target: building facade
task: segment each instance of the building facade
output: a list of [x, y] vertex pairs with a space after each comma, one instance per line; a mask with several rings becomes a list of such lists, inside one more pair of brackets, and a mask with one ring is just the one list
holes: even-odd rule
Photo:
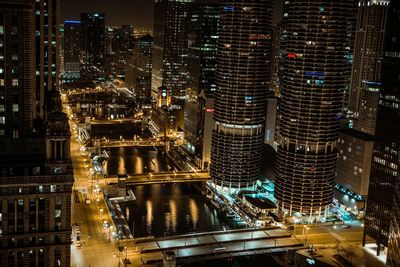
[[45, 94], [46, 122], [42, 121], [34, 125], [34, 111], [36, 107], [36, 98], [35, 89], [37, 76], [35, 42], [35, 10], [37, 2], [21, 0], [5, 0], [0, 3], [0, 37], [2, 45], [0, 51], [0, 127], [0, 231], [1, 235], [0, 248], [0, 266], [70, 266], [71, 224], [71, 196], [73, 180], [72, 167], [69, 156], [69, 133], [67, 116], [60, 111], [59, 96], [54, 87], [51, 91]]
[[288, 212], [290, 217], [297, 212], [308, 214], [310, 219], [314, 216], [318, 217], [327, 213], [328, 205], [333, 201], [333, 189], [336, 173], [336, 161], [337, 153], [336, 142], [338, 133], [341, 108], [341, 98], [345, 86], [346, 54], [345, 48], [347, 23], [346, 19], [351, 9], [351, 0], [345, 1], [295, 1], [289, 3], [287, 22], [286, 57], [284, 65], [284, 79], [282, 83], [281, 95], [278, 113], [279, 127], [277, 139], [278, 144], [275, 194], [279, 207]]
[[134, 47], [134, 36], [133, 34], [134, 30], [132, 25], [123, 25], [118, 27], [107, 27], [106, 42], [107, 46], [106, 67], [106, 73], [116, 79], [125, 80], [125, 69], [128, 58]]
[[374, 137], [368, 134], [351, 129], [344, 129], [339, 132], [339, 137], [337, 147], [338, 154], [336, 183], [340, 185], [335, 186], [335, 190], [334, 194], [335, 198], [338, 202], [337, 211], [344, 217], [348, 212], [350, 216], [362, 218], [365, 212], [365, 202], [368, 192], [368, 187], [370, 174]]
[[387, 31], [385, 41], [385, 46], [382, 67], [382, 82], [376, 127], [376, 139], [374, 144], [374, 148], [369, 187], [364, 232], [364, 244], [367, 235], [376, 241], [378, 256], [387, 246], [387, 266], [399, 266], [400, 258], [399, 204], [400, 158], [400, 139], [399, 135], [400, 129], [399, 125], [400, 117], [400, 8], [400, 1], [391, 1], [388, 11]]
[[131, 54], [129, 54], [127, 61], [125, 75], [125, 84], [128, 89], [135, 95], [135, 99], [139, 105], [143, 106], [144, 105], [151, 105], [151, 84], [152, 62], [152, 57], [153, 39], [151, 35], [146, 35], [137, 39], [136, 45], [133, 50]]
[[79, 20], [66, 20], [64, 23], [64, 40], [63, 44], [64, 56], [64, 64], [63, 79], [69, 79], [74, 80], [80, 78], [80, 68], [81, 48], [80, 44], [81, 24]]
[[153, 59], [152, 86], [152, 96], [157, 99], [158, 89], [162, 86], [166, 86], [170, 88], [173, 99], [181, 100], [184, 100], [185, 93], [187, 82], [187, 34], [185, 26], [187, 15], [188, 4], [194, 0], [156, 0], [154, 4], [154, 36]]
[[82, 13], [81, 16], [81, 48], [82, 52], [81, 63], [81, 77], [88, 80], [103, 77], [105, 70], [104, 70], [106, 54], [105, 47], [106, 38], [105, 25], [105, 15], [98, 13]]
[[[372, 83], [380, 82], [381, 78], [381, 71], [383, 59], [384, 45], [388, 9], [390, 0], [376, 0], [372, 1], [364, 0], [359, 2], [355, 35], [354, 57], [350, 87], [349, 112], [354, 113], [354, 129], [365, 132], [374, 136], [375, 131], [376, 115], [379, 97], [378, 93], [371, 92], [370, 87]], [[376, 84], [372, 86], [376, 88]]]
[[211, 159], [210, 174], [215, 185], [223, 189], [237, 189], [254, 186], [256, 181], [261, 175], [261, 167], [262, 147], [264, 140], [264, 132], [266, 101], [269, 79], [269, 70], [266, 63], [269, 59], [271, 37], [270, 32], [271, 26], [272, 2], [261, 0], [238, 1], [222, 1], [218, 46], [216, 78], [217, 90], [215, 94], [214, 109], [215, 127], [212, 134]]
[[184, 128], [185, 148], [190, 153], [201, 168], [208, 168], [209, 164], [209, 152], [204, 160], [204, 151], [210, 151], [211, 142], [204, 141], [204, 135], [210, 136], [211, 132], [206, 134], [205, 130], [210, 128], [205, 126], [208, 122], [213, 126], [213, 121], [207, 120], [207, 113], [213, 112], [212, 102], [216, 89], [215, 73], [218, 37], [218, 30], [220, 6], [220, 1], [214, 0], [205, 0], [193, 2], [189, 7], [187, 30], [188, 34], [188, 62], [190, 62], [188, 69], [188, 86], [185, 97], [184, 120]]
[[58, 89], [58, 75], [60, 63], [58, 50], [59, 36], [58, 28], [59, 26], [59, 15], [60, 0], [39, 0], [34, 2], [35, 3], [34, 14], [35, 39], [34, 41], [36, 49], [35, 60], [36, 69], [35, 74], [36, 78], [35, 91], [36, 100], [35, 98], [34, 118], [38, 118], [45, 119], [46, 111], [46, 103], [45, 99], [48, 92], [54, 89]]

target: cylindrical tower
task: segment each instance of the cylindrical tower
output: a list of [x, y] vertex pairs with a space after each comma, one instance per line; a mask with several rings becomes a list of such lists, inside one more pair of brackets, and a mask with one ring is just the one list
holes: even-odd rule
[[229, 188], [240, 188], [252, 186], [261, 174], [260, 164], [264, 132], [266, 98], [268, 86], [269, 61], [271, 36], [270, 32], [271, 26], [271, 0], [237, 0], [235, 1], [224, 1], [221, 8], [221, 12], [217, 61], [217, 70], [216, 75], [217, 91], [215, 95], [215, 105], [214, 118], [216, 122], [212, 137], [211, 164], [210, 170], [213, 181], [216, 185]]
[[295, 212], [311, 214], [324, 214], [333, 198], [333, 189], [336, 172], [336, 142], [339, 125], [342, 93], [344, 89], [346, 80], [346, 18], [351, 10], [351, 0], [330, 0], [326, 1], [310, 0], [290, 1], [287, 28], [286, 58], [285, 62], [281, 96], [279, 103], [279, 115], [280, 125], [278, 143], [275, 196], [281, 208], [287, 210], [290, 216]]

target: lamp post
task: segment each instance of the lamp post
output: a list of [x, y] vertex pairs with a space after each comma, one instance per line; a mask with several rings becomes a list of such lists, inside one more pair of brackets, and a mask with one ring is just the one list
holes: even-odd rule
[[305, 231], [305, 246], [307, 243], [308, 235], [308, 231], [310, 228], [305, 225], [303, 227], [303, 235]]

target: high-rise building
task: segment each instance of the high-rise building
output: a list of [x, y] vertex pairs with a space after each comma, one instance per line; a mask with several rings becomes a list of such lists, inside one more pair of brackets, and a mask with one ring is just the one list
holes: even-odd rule
[[104, 76], [104, 69], [106, 53], [105, 48], [106, 37], [105, 26], [105, 15], [98, 13], [82, 13], [81, 16], [81, 48], [82, 52], [81, 65], [81, 77], [84, 79], [89, 79], [100, 78]]
[[63, 44], [64, 56], [64, 66], [63, 79], [80, 79], [80, 64], [81, 48], [80, 44], [81, 24], [79, 20], [66, 20], [64, 23], [64, 40]]
[[0, 37], [1, 41], [0, 56], [0, 211], [1, 254], [0, 259], [0, 266], [70, 266], [71, 206], [71, 195], [73, 179], [72, 167], [69, 156], [69, 133], [67, 116], [60, 111], [60, 99], [55, 87], [44, 95], [46, 124], [42, 121], [34, 126], [34, 112], [36, 105], [36, 97], [35, 90], [37, 74], [35, 55], [41, 54], [34, 50], [44, 46], [35, 46], [35, 15], [34, 11], [38, 2], [22, 0], [5, 0], [0, 2]]
[[[340, 131], [339, 135], [337, 173], [335, 193], [338, 214], [363, 217], [365, 200], [367, 194], [371, 165], [373, 137], [375, 132], [376, 114], [378, 107], [380, 85], [378, 81], [380, 74], [386, 17], [381, 18], [382, 12], [388, 7], [376, 2], [370, 5], [365, 1], [360, 1], [360, 7], [357, 14], [355, 7], [355, 1], [353, 1], [353, 12], [348, 16], [346, 46], [346, 59], [348, 70], [353, 65], [352, 75], [346, 75], [347, 79], [345, 90], [343, 96], [343, 112], [348, 110], [345, 106], [348, 101], [350, 86], [352, 89], [350, 103], [349, 118], [342, 120], [342, 126], [353, 129]], [[355, 105], [359, 104], [358, 111], [354, 115]], [[357, 92], [361, 94], [358, 99]]]
[[279, 123], [277, 161], [275, 195], [280, 208], [286, 211], [291, 216], [297, 212], [305, 213], [312, 217], [326, 214], [329, 205], [333, 199], [333, 189], [336, 172], [336, 143], [339, 126], [342, 94], [345, 86], [346, 54], [345, 48], [347, 23], [346, 19], [351, 9], [351, 0], [339, 1], [291, 1], [288, 8], [287, 24], [286, 55], [284, 66], [284, 79], [282, 83], [278, 114]]
[[151, 104], [151, 83], [152, 63], [152, 59], [153, 37], [149, 35], [145, 35], [137, 39], [136, 44], [131, 54], [129, 54], [126, 66], [126, 71], [125, 84], [128, 89], [135, 95], [136, 102], [142, 106]]
[[[213, 100], [216, 89], [215, 75], [216, 63], [220, 1], [216, 0], [202, 0], [195, 2], [189, 6], [187, 32], [188, 30], [188, 62], [190, 62], [188, 69], [189, 77], [185, 100], [184, 134], [186, 150], [191, 154], [200, 167], [204, 168], [208, 168], [210, 160], [211, 140], [211, 133], [214, 123], [212, 118], [213, 108]], [[210, 132], [205, 133], [206, 129]]]
[[[386, 88], [383, 82], [383, 92], [382, 92], [379, 106], [375, 140], [371, 168], [371, 172], [369, 184], [367, 205], [364, 232], [364, 245], [365, 243], [365, 237], [368, 236], [375, 240], [378, 246], [377, 253], [379, 256], [382, 246], [388, 247], [389, 233], [392, 226], [394, 242], [398, 244], [398, 231], [399, 227], [398, 222], [398, 218], [393, 216], [398, 216], [398, 199], [395, 195], [398, 193], [400, 160], [400, 142], [399, 135], [400, 129], [399, 125], [400, 111], [400, 83], [395, 91], [391, 91], [390, 88]], [[400, 58], [394, 59], [398, 64]]]
[[[395, 92], [391, 97], [386, 97], [393, 100], [392, 107], [399, 107], [400, 103], [400, 18], [400, 1], [392, 1], [389, 11], [388, 18], [388, 24], [383, 67], [384, 71], [382, 76], [385, 88], [390, 91]], [[400, 263], [400, 176], [398, 171], [394, 191], [394, 201], [391, 224], [389, 232], [387, 266], [392, 267], [398, 267]], [[399, 113], [397, 113], [397, 122], [395, 119], [395, 124], [399, 126]], [[397, 129], [397, 137], [398, 135], [399, 129]], [[400, 155], [400, 151], [398, 151], [398, 155]]]
[[129, 55], [132, 51], [134, 47], [134, 37], [133, 33], [134, 31], [132, 25], [123, 25], [119, 27], [107, 27], [107, 38], [106, 42], [107, 46], [106, 52], [107, 50], [106, 63], [107, 73], [117, 79], [125, 80], [125, 68]]
[[264, 130], [266, 101], [269, 79], [269, 70], [266, 63], [269, 59], [271, 37], [270, 33], [272, 12], [272, 2], [261, 0], [245, 0], [241, 1], [222, 1], [218, 45], [216, 78], [217, 90], [215, 94], [214, 113], [215, 127], [212, 134], [211, 159], [210, 173], [214, 184], [222, 188], [241, 188], [254, 186], [256, 181], [261, 175], [262, 146], [264, 141]]
[[44, 119], [46, 114], [45, 99], [47, 93], [53, 89], [57, 89], [58, 83], [57, 73], [59, 70], [59, 66], [58, 49], [57, 45], [59, 36], [58, 30], [59, 24], [59, 0], [37, 0], [35, 3], [34, 13], [35, 41], [36, 53], [35, 57], [36, 67], [35, 103], [34, 114], [34, 118], [39, 118]]
[[187, 82], [187, 33], [185, 27], [187, 16], [187, 10], [188, 4], [194, 0], [157, 0], [154, 4], [154, 37], [153, 60], [152, 83], [152, 96], [157, 99], [158, 90], [162, 85], [170, 88], [173, 99], [184, 99]]
[[353, 124], [354, 129], [373, 135], [375, 132], [376, 114], [378, 106], [379, 94], [379, 83], [381, 79], [381, 73], [384, 45], [388, 7], [391, 0], [362, 0], [359, 4], [355, 36], [354, 56], [350, 88], [349, 111], [353, 113], [355, 117]]
[[352, 216], [362, 218], [365, 213], [365, 200], [367, 196], [370, 173], [374, 137], [368, 134], [352, 129], [344, 129], [339, 132], [337, 147], [338, 154], [336, 183], [335, 187], [334, 196], [337, 201], [335, 201], [337, 211], [343, 219]]
[[373, 154], [364, 231], [364, 245], [366, 236], [368, 236], [375, 240], [378, 247], [377, 253], [379, 256], [383, 246], [388, 247], [387, 262], [387, 266], [399, 266], [400, 258], [400, 231], [399, 218], [400, 212], [399, 208], [400, 162], [400, 118], [400, 19], [400, 5], [399, 1], [392, 1], [388, 9], [387, 31], [385, 39], [385, 44], [382, 67], [382, 82], [376, 127], [376, 137]]
[[271, 96], [280, 94], [279, 93], [279, 66], [281, 51], [280, 43], [281, 39], [281, 34], [282, 30], [281, 28], [281, 24], [277, 25], [279, 26], [274, 26], [272, 32], [272, 46], [271, 59], [270, 80], [270, 94]]

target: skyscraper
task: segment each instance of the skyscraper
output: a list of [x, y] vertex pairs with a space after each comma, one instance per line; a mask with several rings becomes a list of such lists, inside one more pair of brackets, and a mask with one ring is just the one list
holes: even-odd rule
[[381, 73], [384, 45], [388, 6], [391, 0], [364, 0], [359, 3], [355, 36], [354, 56], [350, 88], [349, 111], [355, 113], [354, 125], [353, 128], [369, 134], [374, 135], [379, 96], [379, 88], [381, 77]]
[[388, 8], [387, 27], [382, 66], [382, 82], [376, 127], [376, 137], [373, 154], [365, 222], [364, 233], [364, 245], [366, 236], [368, 236], [375, 240], [378, 247], [377, 254], [379, 255], [383, 246], [388, 247], [387, 262], [387, 266], [399, 266], [400, 258], [400, 208], [399, 188], [400, 182], [400, 125], [400, 38], [400, 5], [399, 1], [391, 1], [390, 6]]
[[152, 96], [157, 99], [158, 89], [163, 85], [169, 88], [171, 91], [173, 99], [184, 99], [187, 80], [187, 34], [185, 28], [185, 24], [187, 17], [187, 5], [194, 0], [156, 0], [154, 4], [154, 37], [153, 60], [152, 83]]
[[346, 18], [349, 14], [351, 7], [351, 0], [341, 1], [308, 1], [290, 1], [287, 20], [286, 56], [284, 70], [278, 116], [279, 121], [277, 162], [275, 195], [280, 208], [287, 210], [290, 217], [296, 212], [305, 213], [311, 215], [321, 215], [326, 214], [328, 206], [332, 201], [336, 167], [336, 142], [340, 116], [342, 92], [345, 86], [346, 54], [345, 46], [346, 38]]
[[195, 159], [199, 166], [207, 168], [210, 160], [211, 140], [211, 132], [215, 122], [212, 120], [213, 106], [213, 100], [216, 89], [215, 76], [219, 18], [220, 6], [219, 0], [202, 0], [195, 2], [189, 6], [189, 15], [187, 28], [188, 34], [188, 62], [190, 62], [188, 69], [189, 78], [185, 101], [185, 122], [184, 131], [185, 145], [186, 149]]
[[[383, 82], [383, 91], [381, 95], [376, 128], [376, 138], [374, 144], [374, 148], [371, 167], [371, 172], [369, 184], [367, 205], [364, 232], [364, 245], [366, 236], [368, 236], [375, 240], [378, 247], [377, 252], [379, 256], [382, 246], [388, 247], [389, 234], [392, 230], [392, 244], [399, 244], [399, 225], [398, 216], [399, 214], [398, 191], [400, 175], [399, 171], [400, 165], [400, 139], [399, 135], [400, 129], [399, 125], [400, 111], [400, 81], [399, 79], [400, 71], [397, 64], [397, 79], [397, 88], [391, 87], [389, 80], [387, 88]], [[392, 62], [399, 64], [399, 59], [398, 55], [392, 58]], [[396, 67], [396, 65], [388, 64], [388, 66]]]
[[107, 56], [106, 63], [109, 74], [118, 79], [125, 80], [125, 67], [128, 55], [133, 49], [134, 45], [133, 26], [131, 25], [123, 25], [119, 27], [107, 27]]
[[37, 75], [35, 56], [41, 54], [35, 50], [41, 50], [43, 46], [35, 46], [35, 34], [34, 11], [38, 2], [22, 0], [5, 0], [0, 2], [0, 37], [1, 41], [0, 54], [0, 209], [0, 228], [1, 238], [0, 245], [3, 249], [0, 258], [0, 266], [70, 266], [71, 206], [71, 194], [73, 179], [72, 167], [69, 156], [69, 132], [67, 116], [61, 112], [60, 97], [55, 87], [43, 96], [46, 124], [41, 119], [34, 125], [34, 111], [37, 104], [35, 90]]
[[63, 44], [64, 52], [64, 68], [63, 79], [79, 79], [80, 75], [80, 58], [81, 50], [80, 41], [81, 25], [80, 21], [74, 20], [66, 20], [64, 23], [64, 40]]
[[153, 39], [151, 35], [146, 35], [137, 39], [136, 45], [132, 52], [128, 57], [126, 68], [126, 73], [125, 84], [132, 92], [135, 96], [137, 103], [141, 105], [151, 105], [151, 83], [152, 61], [152, 57]]
[[240, 188], [254, 186], [256, 181], [261, 175], [261, 168], [262, 147], [264, 139], [264, 129], [266, 102], [269, 78], [269, 71], [266, 63], [269, 59], [271, 37], [270, 33], [272, 5], [271, 1], [257, 0], [245, 0], [241, 1], [222, 1], [217, 58], [215, 105], [214, 113], [215, 127], [212, 134], [212, 142], [210, 174], [215, 185], [225, 188]]
[[59, 0], [38, 0], [33, 2], [35, 6], [33, 12], [34, 12], [35, 42], [35, 49], [36, 53], [35, 57], [36, 65], [36, 74], [35, 96], [34, 118], [40, 118], [44, 119], [46, 114], [45, 107], [46, 103], [45, 98], [47, 93], [53, 89], [57, 89], [58, 83], [57, 73], [59, 69], [58, 47], [57, 46], [59, 36], [58, 32], [59, 22]]
[[81, 76], [85, 79], [89, 79], [100, 78], [104, 76], [104, 70], [105, 58], [106, 54], [105, 47], [106, 38], [105, 35], [105, 15], [97, 13], [82, 13], [81, 16], [81, 39], [82, 43], [81, 45], [82, 53]]
[[[384, 61], [383, 67], [384, 71], [382, 76], [384, 84], [384, 88], [388, 88], [387, 90], [394, 92], [393, 96], [391, 98], [393, 102], [392, 107], [397, 106], [399, 109], [400, 101], [400, 18], [400, 1], [392, 1], [389, 11], [388, 20], [387, 36], [386, 39]], [[395, 181], [393, 202], [394, 200], [391, 224], [389, 234], [388, 247], [387, 266], [392, 267], [398, 267], [400, 263], [400, 173], [397, 171], [397, 181]], [[395, 122], [398, 127], [399, 124], [399, 111]], [[397, 137], [400, 130], [399, 128], [397, 131]], [[398, 155], [400, 155], [400, 151], [398, 151]], [[393, 101], [395, 98], [398, 101]]]

